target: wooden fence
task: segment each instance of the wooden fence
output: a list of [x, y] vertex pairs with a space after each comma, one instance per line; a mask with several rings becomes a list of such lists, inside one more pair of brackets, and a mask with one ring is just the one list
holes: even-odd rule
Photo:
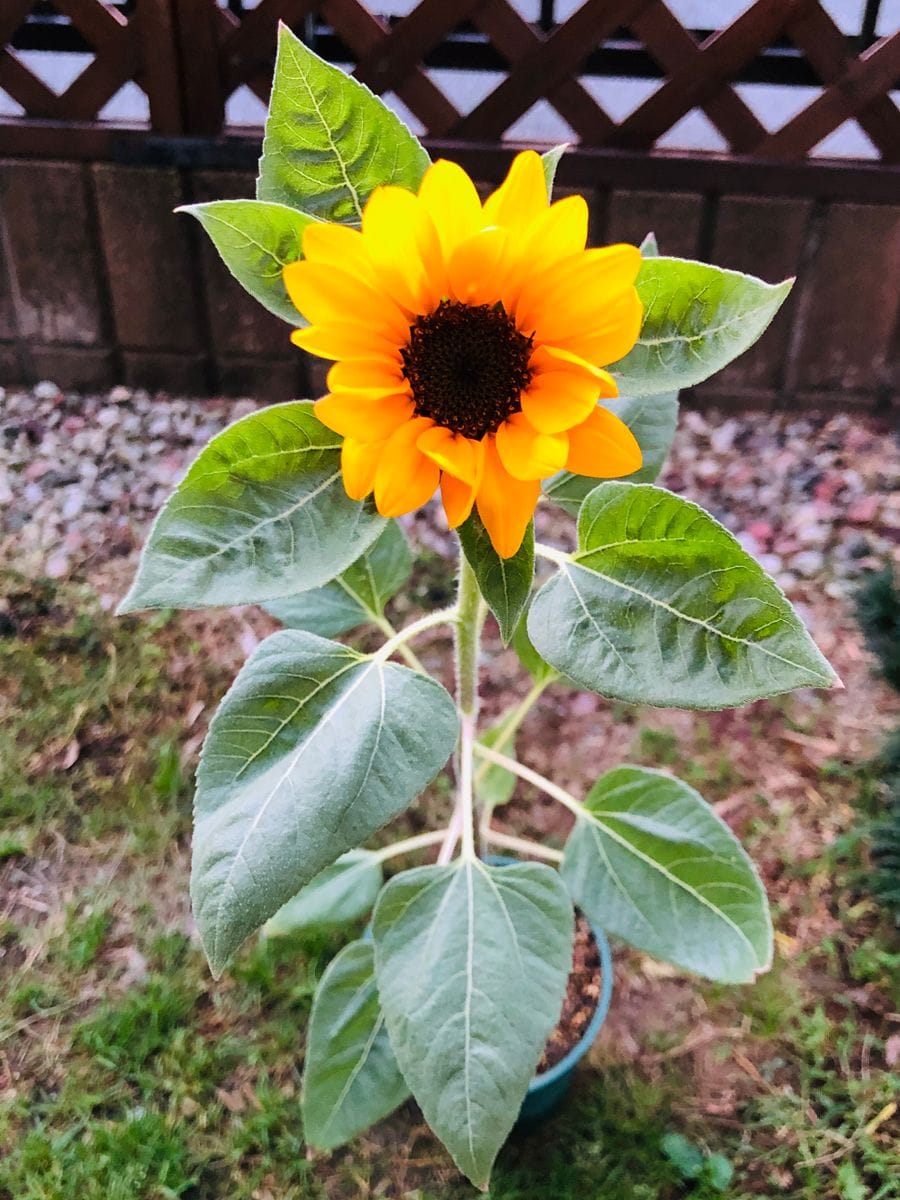
[[[502, 137], [537, 101], [547, 101], [572, 130], [573, 148], [563, 161], [558, 182], [586, 193], [592, 206], [593, 240], [638, 240], [653, 227], [665, 252], [700, 257], [772, 278], [798, 273], [801, 281], [785, 312], [757, 348], [697, 393], [704, 401], [884, 409], [896, 394], [900, 263], [900, 111], [890, 93], [900, 79], [900, 31], [878, 35], [878, 0], [869, 0], [855, 38], [842, 33], [818, 0], [758, 0], [721, 31], [688, 31], [662, 0], [587, 0], [559, 21], [552, 0], [422, 0], [401, 18], [379, 18], [358, 0], [261, 0], [255, 7], [204, 0], [53, 0], [1, 0], [0, 88], [23, 112], [0, 117], [0, 383], [52, 377], [61, 385], [102, 386], [118, 380], [194, 394], [217, 390], [279, 398], [318, 389], [322, 375], [286, 342], [286, 327], [243, 296], [186, 217], [172, 218], [170, 209], [189, 200], [251, 195], [260, 130], [228, 126], [228, 99], [244, 86], [264, 101], [269, 91], [277, 20], [285, 20], [324, 56], [346, 63], [376, 92], [396, 95], [422, 127], [430, 150], [460, 160], [485, 183], [499, 180], [512, 150]], [[817, 85], [813, 96], [775, 129], [764, 123], [737, 84]], [[656, 79], [658, 84], [624, 119], [614, 120], [598, 100], [590, 79], [615, 75]], [[695, 108], [705, 113], [728, 152], [682, 153], [658, 149], [660, 139]], [[874, 149], [867, 161], [817, 159], [813, 148], [847, 120], [856, 120]], [[81, 73], [59, 90], [44, 81], [29, 55], [35, 50], [89, 56]], [[497, 84], [466, 113], [448, 71], [500, 71]], [[104, 121], [103, 109], [125, 84], [137, 84], [146, 99], [146, 120]]]

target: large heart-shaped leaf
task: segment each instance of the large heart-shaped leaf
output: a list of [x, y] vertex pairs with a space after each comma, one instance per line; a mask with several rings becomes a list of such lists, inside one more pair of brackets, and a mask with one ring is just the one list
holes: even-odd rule
[[458, 725], [455, 707], [446, 691], [433, 680], [376, 656], [367, 656], [303, 631], [283, 630], [264, 641], [245, 664], [210, 725], [197, 776], [191, 891], [198, 928], [213, 972], [220, 972], [232, 952], [318, 873], [406, 808], [442, 767], [454, 747]]
[[258, 199], [289, 205], [329, 221], [360, 222], [366, 198], [379, 185], [394, 184], [416, 191], [429, 162], [426, 151], [400, 120], [367, 87], [314, 54], [284, 24], [279, 28], [278, 49], [257, 187]]
[[772, 928], [764, 890], [751, 861], [725, 823], [710, 808], [693, 788], [666, 773], [624, 765], [605, 774], [592, 788], [566, 844], [561, 872], [575, 901], [592, 922], [650, 954], [722, 982], [745, 983], [771, 964]]
[[792, 279], [772, 286], [755, 277], [701, 263], [677, 258], [644, 256], [636, 286], [645, 309], [639, 340], [627, 356], [611, 368], [623, 393], [632, 396], [659, 395], [701, 383], [748, 349], [766, 329], [790, 291]]
[[573, 908], [559, 875], [544, 865], [518, 864], [498, 869], [464, 858], [447, 867], [424, 867], [394, 876], [380, 895], [373, 922], [378, 989], [396, 1059], [431, 1128], [444, 1142], [458, 1166], [477, 1186], [486, 1186], [494, 1158], [514, 1124], [546, 1039], [559, 1017], [572, 957]]
[[330, 963], [317, 988], [310, 1019], [302, 1089], [302, 1107], [305, 1141], [316, 1149], [329, 1150], [341, 1145], [393, 1111], [409, 1094], [409, 1088], [399, 1070], [385, 1026], [374, 977], [373, 947], [370, 941], [355, 941], [346, 946]]
[[372, 851], [357, 849], [342, 855], [330, 866], [325, 868], [267, 921], [263, 931], [268, 936], [282, 936], [312, 929], [320, 929], [344, 926], [371, 911], [383, 882], [381, 859]]
[[340, 439], [317, 420], [310, 402], [291, 402], [257, 411], [229, 426], [204, 448], [157, 517], [143, 551], [136, 580], [118, 610], [257, 603], [323, 584], [345, 569], [373, 542], [385, 525], [370, 503], [352, 501], [345, 492], [340, 467]]
[[729, 532], [696, 505], [649, 484], [603, 483], [584, 500], [579, 517], [579, 549], [574, 556], [559, 555], [560, 571], [538, 591], [528, 613], [528, 631], [535, 648], [550, 664], [586, 688], [627, 702], [701, 709], [732, 707], [799, 687], [830, 687], [837, 679], [785, 597]]
[[334, 637], [359, 625], [378, 620], [383, 616], [385, 604], [401, 588], [408, 578], [412, 567], [412, 556], [406, 539], [396, 522], [390, 521], [376, 540], [359, 559], [327, 585], [265, 604], [266, 609], [287, 627], [304, 629], [328, 637]]
[[302, 325], [303, 319], [287, 295], [282, 276], [283, 267], [302, 258], [302, 234], [314, 218], [287, 205], [237, 198], [183, 206], [175, 211], [192, 214], [206, 231], [227, 268], [246, 291], [270, 311], [295, 326]]
[[[641, 449], [643, 458], [642, 468], [626, 478], [629, 483], [654, 482], [660, 473], [672, 443], [676, 429], [679, 409], [678, 396], [676, 392], [665, 395], [640, 397], [621, 396], [603, 400], [603, 406], [616, 414], [628, 427], [634, 435]], [[548, 498], [576, 517], [584, 498], [598, 485], [599, 480], [563, 471], [544, 482], [543, 489]]]
[[502, 558], [493, 547], [487, 531], [477, 512], [473, 513], [457, 530], [463, 552], [474, 571], [482, 596], [496, 618], [504, 645], [508, 644], [527, 604], [534, 577], [534, 534], [533, 523], [529, 523], [518, 551], [510, 558]]

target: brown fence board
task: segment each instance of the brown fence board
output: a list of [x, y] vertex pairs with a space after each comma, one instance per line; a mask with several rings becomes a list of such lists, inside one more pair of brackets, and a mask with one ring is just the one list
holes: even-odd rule
[[184, 201], [180, 179], [176, 171], [100, 164], [93, 168], [103, 252], [109, 282], [116, 330], [120, 343], [129, 349], [198, 350], [202, 342], [192, 269], [194, 254], [185, 219], [172, 217], [172, 209]]
[[841, 391], [865, 390], [873, 385], [898, 386], [898, 362], [891, 360], [892, 339], [898, 316], [897, 280], [900, 276], [900, 206], [879, 206], [836, 204], [827, 211], [819, 244], [804, 285], [797, 367], [793, 382], [802, 391], [830, 390]]
[[94, 391], [109, 388], [121, 380], [121, 370], [116, 353], [110, 349], [98, 349], [34, 345], [29, 350], [32, 378], [37, 381], [52, 380], [59, 388], [86, 391]]
[[11, 260], [9, 266], [14, 282], [21, 336], [38, 342], [88, 345], [101, 344], [107, 331], [97, 273], [98, 262], [84, 168], [74, 164], [0, 161], [0, 210], [5, 227], [5, 244]]
[[123, 364], [122, 379], [126, 385], [187, 396], [207, 395], [211, 387], [207, 361], [204, 356], [173, 353], [125, 350], [122, 355]]
[[[813, 202], [799, 199], [773, 199], [757, 197], [726, 196], [720, 199], [717, 207], [715, 233], [710, 257], [717, 265], [757, 275], [770, 282], [796, 276], [801, 268]], [[712, 380], [709, 386], [718, 396], [727, 395], [731, 389], [756, 389], [776, 396], [783, 384], [797, 299], [793, 293], [759, 342]]]
[[609, 197], [608, 216], [605, 240], [609, 242], [621, 241], [639, 244], [649, 231], [655, 233], [661, 254], [689, 258], [696, 257], [699, 249], [700, 228], [704, 203], [702, 197], [685, 193], [663, 194], [646, 191], [617, 190]]

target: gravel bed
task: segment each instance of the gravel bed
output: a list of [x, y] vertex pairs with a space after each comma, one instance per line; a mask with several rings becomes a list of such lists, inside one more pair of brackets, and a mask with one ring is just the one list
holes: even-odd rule
[[[47, 381], [30, 390], [0, 390], [0, 557], [29, 576], [81, 576], [107, 561], [135, 554], [155, 513], [204, 443], [222, 426], [257, 407], [254, 401], [182, 399], [121, 387], [97, 396], [63, 392]], [[723, 522], [789, 593], [809, 594], [810, 584], [837, 598], [849, 590], [862, 572], [880, 565], [900, 547], [900, 444], [882, 423], [857, 416], [733, 413], [684, 411], [673, 451], [661, 482], [704, 506]], [[432, 525], [432, 543], [444, 541]]]

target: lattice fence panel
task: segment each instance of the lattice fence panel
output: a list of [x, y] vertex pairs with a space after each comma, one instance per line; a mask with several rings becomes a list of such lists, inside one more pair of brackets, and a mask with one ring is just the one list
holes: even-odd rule
[[[547, 31], [525, 19], [514, 0], [422, 0], [399, 21], [380, 18], [360, 0], [264, 0], [246, 11], [211, 0], [130, 0], [129, 4], [89, 0], [53, 0], [52, 6], [28, 0], [4, 0], [0, 15], [0, 88], [25, 110], [25, 121], [94, 122], [107, 102], [126, 82], [134, 81], [148, 94], [153, 132], [216, 135], [226, 129], [226, 102], [243, 86], [264, 101], [269, 91], [277, 23], [283, 20], [302, 35], [326, 26], [352, 59], [354, 73], [378, 94], [395, 93], [431, 137], [495, 144], [539, 101], [550, 103], [582, 146], [650, 150], [690, 112], [701, 109], [733, 154], [800, 162], [847, 120], [857, 120], [883, 163], [900, 163], [900, 111], [890, 93], [900, 82], [900, 31], [894, 31], [857, 52], [818, 0], [757, 0], [726, 27], [702, 38], [687, 29], [663, 0], [586, 0], [566, 19]], [[768, 130], [734, 85], [779, 40], [798, 51], [821, 88], [818, 96], [776, 130]], [[625, 119], [614, 120], [585, 85], [585, 60], [624, 31], [659, 65], [660, 83]], [[90, 64], [59, 94], [46, 85], [13, 47], [17, 34], [37, 10], [66, 18], [93, 55]], [[429, 63], [456, 38], [463, 23], [504, 66], [499, 82], [466, 113], [457, 88], [440, 87]]]

